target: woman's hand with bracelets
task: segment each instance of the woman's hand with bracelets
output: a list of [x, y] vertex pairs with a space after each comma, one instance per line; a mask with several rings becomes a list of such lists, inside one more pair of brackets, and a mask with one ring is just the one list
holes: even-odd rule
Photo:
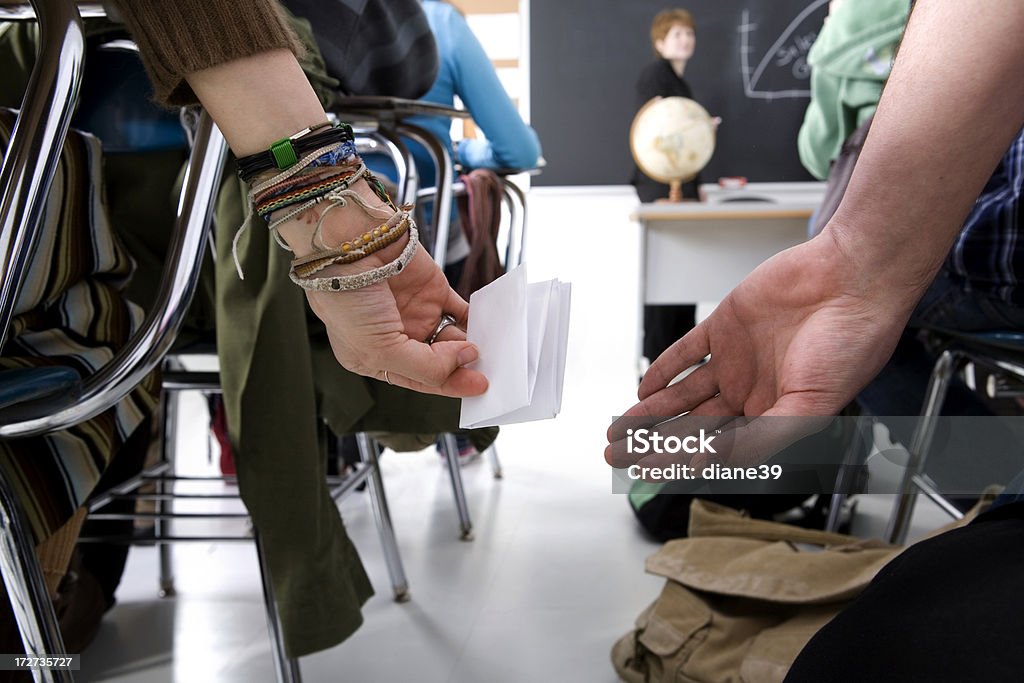
[[[421, 392], [457, 397], [480, 395], [487, 389], [487, 379], [480, 373], [464, 367], [478, 358], [478, 349], [467, 342], [464, 330], [468, 316], [468, 304], [452, 290], [442, 271], [421, 246], [416, 245], [412, 257], [397, 275], [350, 291], [318, 291], [307, 289], [307, 298], [313, 311], [325, 324], [334, 353], [339, 362], [350, 371]], [[352, 210], [351, 202], [348, 210], [329, 211], [319, 205], [279, 226], [278, 232], [299, 259], [317, 252], [310, 233], [317, 235], [322, 245], [359, 244], [359, 238], [380, 227], [380, 221], [364, 211]], [[412, 238], [404, 237], [351, 263], [327, 266], [319, 273], [329, 283], [334, 275], [343, 279], [385, 267], [400, 257]], [[367, 204], [380, 206], [381, 202], [367, 182], [360, 180], [351, 187]], [[434, 332], [447, 314], [456, 320], [456, 324], [445, 326], [435, 337]], [[313, 223], [323, 223], [315, 232]]]
[[[464, 340], [468, 306], [448, 285], [441, 270], [415, 241], [417, 232], [406, 226], [407, 234], [391, 240], [393, 228], [382, 230], [396, 207], [381, 199], [365, 180], [356, 181], [359, 162], [347, 130], [327, 131], [327, 117], [293, 54], [279, 48], [187, 73], [187, 83], [218, 125], [252, 185], [254, 209], [300, 259], [313, 255], [313, 262], [293, 263], [292, 280], [303, 286], [314, 312], [325, 323], [336, 358], [348, 370], [419, 391], [456, 397], [478, 395], [487, 389], [486, 377], [463, 366], [477, 359], [478, 350]], [[343, 256], [339, 250], [359, 237], [360, 243]], [[387, 271], [376, 276], [370, 271], [383, 268]], [[385, 204], [390, 210], [387, 217], [382, 215]], [[247, 225], [262, 222], [254, 217]]]

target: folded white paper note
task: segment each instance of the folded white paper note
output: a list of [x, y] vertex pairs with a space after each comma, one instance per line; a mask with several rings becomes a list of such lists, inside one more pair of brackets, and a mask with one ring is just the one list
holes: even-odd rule
[[489, 380], [489, 390], [482, 396], [462, 399], [461, 428], [483, 427], [552, 418], [560, 412], [568, 331], [571, 285], [556, 280], [527, 284], [524, 264], [471, 295], [467, 338], [480, 349], [480, 359], [470, 367], [483, 373]]

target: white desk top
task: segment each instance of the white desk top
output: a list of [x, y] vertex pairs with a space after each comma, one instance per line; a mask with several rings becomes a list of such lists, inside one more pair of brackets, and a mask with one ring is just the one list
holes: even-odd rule
[[744, 187], [736, 189], [725, 188], [715, 184], [704, 184], [700, 187], [707, 199], [707, 204], [717, 204], [756, 199], [761, 199], [776, 203], [820, 203], [824, 195], [826, 183], [822, 182], [782, 182], [748, 183]]
[[632, 219], [648, 222], [654, 221], [755, 219], [772, 218], [791, 218], [808, 219], [820, 204], [824, 193], [825, 183], [814, 182], [810, 183], [752, 183], [738, 189], [727, 189], [714, 184], [701, 185], [707, 199], [705, 202], [659, 203], [641, 204], [633, 214]]
[[716, 186], [706, 186], [708, 202], [641, 204], [633, 217], [639, 221], [642, 242], [641, 289], [644, 304], [669, 304], [719, 301], [748, 274], [767, 258], [806, 239], [808, 219], [817, 208], [824, 193], [824, 183], [765, 183], [727, 190]]

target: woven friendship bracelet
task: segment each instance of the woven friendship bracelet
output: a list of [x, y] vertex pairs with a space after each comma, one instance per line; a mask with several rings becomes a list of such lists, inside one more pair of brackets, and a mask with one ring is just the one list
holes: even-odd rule
[[253, 193], [252, 197], [254, 205], [258, 206], [262, 204], [275, 199], [302, 188], [308, 187], [318, 183], [341, 177], [350, 177], [356, 174], [361, 166], [358, 162], [349, 166], [329, 170], [325, 169], [309, 169], [293, 178], [281, 182], [261, 192]]
[[[249, 226], [253, 213], [252, 197], [278, 185], [299, 174], [313, 163], [324, 156], [338, 149], [339, 145], [333, 143], [314, 150], [304, 157], [293, 167], [255, 185], [251, 189], [247, 212], [242, 224], [236, 232], [232, 242], [232, 257], [239, 279], [244, 280], [244, 275], [238, 255], [238, 245], [242, 237]], [[278, 244], [284, 248], [288, 248], [275, 232], [274, 237]], [[361, 160], [356, 155], [355, 159], [361, 164]]]
[[289, 271], [289, 276], [292, 281], [304, 289], [310, 291], [335, 292], [358, 290], [383, 281], [401, 273], [414, 256], [419, 243], [418, 231], [413, 221], [409, 228], [409, 240], [402, 252], [396, 259], [380, 267], [354, 275], [346, 275], [308, 279], [300, 277], [293, 271]]
[[[410, 235], [410, 242], [396, 261], [359, 275], [312, 279], [307, 277], [331, 265], [353, 263], [394, 243], [408, 230], [415, 230], [415, 225], [407, 211], [400, 211], [391, 200], [382, 184], [365, 166], [357, 154], [353, 143], [347, 141], [314, 149], [288, 168], [252, 188], [248, 214], [232, 243], [232, 252], [239, 277], [243, 276], [237, 253], [238, 243], [254, 212], [264, 218], [277, 244], [287, 250], [291, 250], [278, 233], [278, 228], [323, 201], [328, 205], [319, 214], [311, 240], [315, 252], [292, 262], [289, 277], [303, 288], [321, 291], [339, 291], [362, 288], [397, 274], [411, 258], [414, 248], [409, 245], [418, 241], [418, 232]], [[351, 240], [335, 247], [323, 242], [321, 233], [326, 215], [333, 209], [350, 206], [352, 202], [370, 216], [384, 217], [390, 215], [387, 221]], [[374, 206], [350, 187], [359, 179], [364, 179], [383, 206]], [[317, 167], [342, 168], [336, 172], [313, 170]], [[285, 213], [272, 220], [271, 215], [286, 209]]]
[[353, 179], [359, 177], [355, 171], [322, 179], [318, 179], [311, 183], [299, 186], [286, 192], [262, 201], [258, 200], [255, 203], [255, 212], [266, 219], [273, 212], [304, 201], [329, 194], [332, 190], [348, 188]]
[[309, 168], [314, 168], [347, 165], [353, 163], [352, 159], [357, 163], [361, 162], [354, 141], [346, 140], [341, 143], [341, 145], [317, 158], [310, 164]]

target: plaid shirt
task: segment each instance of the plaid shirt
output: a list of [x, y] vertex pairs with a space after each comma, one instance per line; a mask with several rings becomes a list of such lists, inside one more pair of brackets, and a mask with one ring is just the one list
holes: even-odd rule
[[1024, 129], [1021, 130], [1002, 159], [976, 202], [959, 235], [945, 265], [952, 273], [965, 281], [967, 289], [991, 294], [1010, 304], [1024, 306], [1024, 289], [1018, 288], [1018, 283], [1024, 275], [1024, 243], [1019, 232], [1024, 225], [1022, 218], [1022, 190], [1024, 186]]

